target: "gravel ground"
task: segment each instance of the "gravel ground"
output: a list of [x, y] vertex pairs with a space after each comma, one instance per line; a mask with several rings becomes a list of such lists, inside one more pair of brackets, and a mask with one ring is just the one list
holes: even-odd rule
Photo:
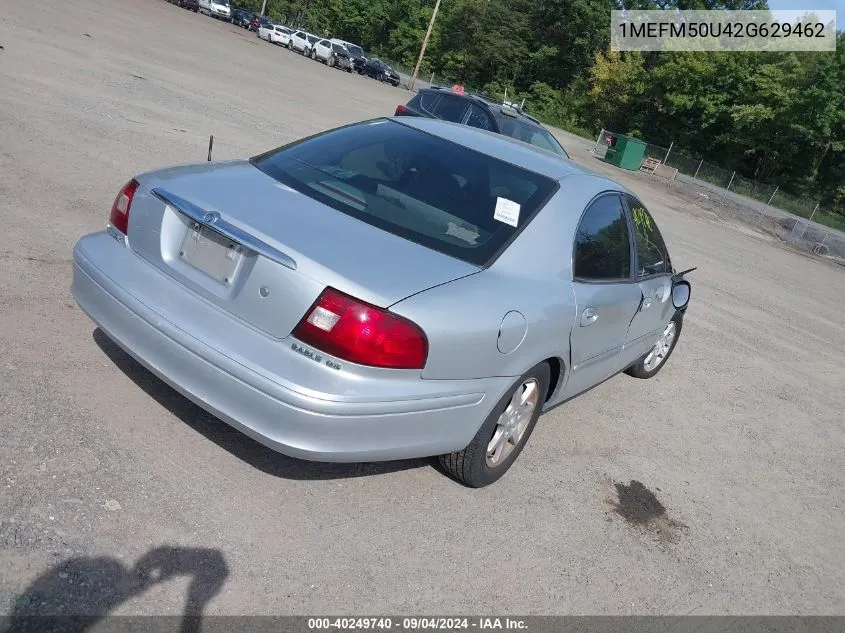
[[517, 464], [500, 483], [479, 491], [465, 489], [440, 474], [429, 460], [340, 466], [299, 462], [270, 452], [217, 421], [156, 380], [100, 334], [69, 298], [71, 248], [80, 235], [103, 227], [115, 192], [137, 170], [205, 159], [208, 136], [213, 133], [215, 159], [243, 157], [328, 127], [390, 113], [408, 92], [330, 69], [258, 40], [249, 33], [157, 0], [43, 0], [36, 4], [0, 0], [0, 339], [0, 486], [0, 610], [5, 613], [58, 612], [165, 614], [202, 609], [209, 614], [415, 613], [578, 614], [842, 614], [845, 610], [844, 475], [842, 270], [779, 246], [767, 233], [737, 224], [655, 182], [607, 166], [589, 155], [590, 142], [561, 134], [577, 160], [628, 183], [653, 210], [679, 267], [695, 267], [693, 303], [672, 362], [651, 382], [618, 377], [544, 416]]

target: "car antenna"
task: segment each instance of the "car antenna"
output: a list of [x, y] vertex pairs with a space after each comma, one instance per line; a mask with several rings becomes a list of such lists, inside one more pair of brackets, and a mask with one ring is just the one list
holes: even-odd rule
[[210, 135], [209, 140], [208, 150], [207, 161], [211, 163], [212, 157], [213, 139], [213, 135]]

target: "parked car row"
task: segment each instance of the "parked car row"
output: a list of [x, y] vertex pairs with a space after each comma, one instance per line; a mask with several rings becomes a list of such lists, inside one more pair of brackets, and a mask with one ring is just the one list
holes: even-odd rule
[[253, 16], [247, 28], [254, 30], [259, 38], [284, 47], [332, 67], [336, 67], [351, 73], [355, 72], [398, 86], [400, 82], [400, 76], [384, 62], [376, 58], [367, 59], [362, 48], [347, 41], [334, 38], [322, 38], [311, 33], [274, 23], [261, 16]]
[[323, 38], [303, 30], [274, 23], [267, 18], [245, 8], [232, 6], [229, 0], [167, 0], [172, 4], [219, 19], [230, 22], [239, 27], [255, 32], [258, 38], [284, 47], [332, 67], [360, 74], [394, 86], [400, 86], [400, 76], [385, 62], [377, 58], [367, 58], [362, 48], [350, 42], [334, 38]]

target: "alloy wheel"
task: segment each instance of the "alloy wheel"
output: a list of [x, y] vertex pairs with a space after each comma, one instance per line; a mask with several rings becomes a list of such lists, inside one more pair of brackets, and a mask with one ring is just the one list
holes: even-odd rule
[[515, 391], [508, 405], [499, 417], [491, 439], [488, 444], [486, 452], [486, 462], [489, 467], [499, 466], [509, 456], [522, 440], [538, 404], [540, 391], [538, 379], [531, 377], [523, 382]]

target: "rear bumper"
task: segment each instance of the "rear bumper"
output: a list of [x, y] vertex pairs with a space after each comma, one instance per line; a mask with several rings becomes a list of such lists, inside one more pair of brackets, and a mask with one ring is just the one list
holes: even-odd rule
[[[510, 378], [492, 378], [462, 381], [403, 380], [387, 383], [382, 379], [373, 379], [365, 395], [358, 376], [343, 384], [343, 374], [334, 373], [291, 351], [291, 338], [279, 341], [264, 336], [196, 296], [104, 232], [83, 237], [74, 248], [73, 298], [105, 333], [146, 368], [201, 407], [265, 445], [284, 454], [310, 460], [340, 462], [379, 461], [435, 455], [459, 450], [468, 444], [496, 401], [510, 385]], [[244, 359], [238, 349], [226, 349], [226, 343], [242, 340], [250, 350], [249, 337], [263, 337], [264, 358]], [[226, 332], [226, 338], [210, 340], [192, 326], [201, 323], [216, 332]], [[322, 370], [326, 376], [325, 390], [313, 382]], [[272, 369], [253, 365], [272, 356]], [[150, 306], [166, 306], [171, 312], [157, 311]], [[384, 398], [372, 396], [382, 390]], [[301, 384], [305, 375], [310, 384]]]

